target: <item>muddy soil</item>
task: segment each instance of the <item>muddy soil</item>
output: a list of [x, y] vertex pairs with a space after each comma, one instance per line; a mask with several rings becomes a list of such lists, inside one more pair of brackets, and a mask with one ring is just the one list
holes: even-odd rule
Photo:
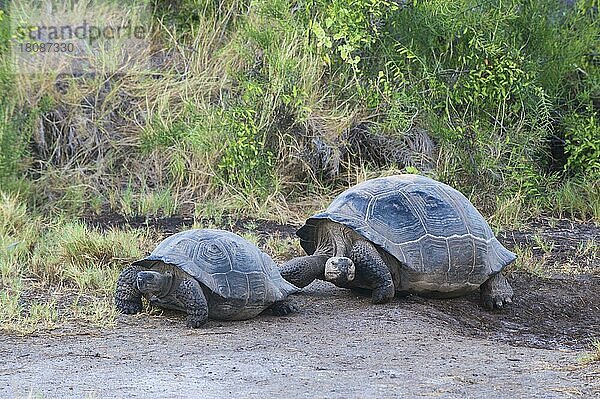
[[[170, 312], [157, 315], [120, 316], [115, 329], [95, 330], [80, 326], [54, 333], [30, 337], [0, 336], [0, 397], [80, 398], [85, 397], [261, 397], [271, 396], [344, 398], [351, 397], [472, 398], [591, 398], [600, 397], [600, 364], [581, 365], [578, 361], [594, 339], [600, 339], [600, 266], [595, 243], [600, 243], [600, 230], [593, 225], [560, 221], [549, 224], [542, 220], [521, 231], [500, 233], [499, 237], [510, 248], [518, 245], [532, 247], [535, 256], [544, 257], [547, 264], [568, 264], [578, 266], [576, 275], [557, 267], [540, 276], [513, 270], [508, 277], [515, 290], [515, 304], [501, 311], [489, 312], [479, 307], [477, 294], [450, 300], [434, 300], [411, 296], [396, 299], [390, 304], [373, 306], [368, 298], [323, 282], [315, 282], [293, 298], [299, 309], [299, 313], [279, 318], [265, 314], [249, 321], [237, 322], [210, 321], [203, 329], [186, 330], [183, 315]], [[161, 236], [191, 226], [192, 219], [131, 220], [113, 217], [89, 222], [103, 227], [127, 224], [138, 226], [149, 224], [157, 227]], [[233, 231], [253, 231], [264, 237], [270, 234], [293, 235], [295, 227], [240, 220], [226, 224]], [[582, 251], [580, 244], [585, 241], [592, 250]]]

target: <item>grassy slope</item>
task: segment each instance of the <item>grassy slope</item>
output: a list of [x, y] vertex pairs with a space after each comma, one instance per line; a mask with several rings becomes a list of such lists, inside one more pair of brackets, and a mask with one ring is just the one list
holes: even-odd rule
[[[157, 49], [151, 54], [158, 68], [152, 77], [132, 71], [128, 75], [83, 77], [17, 75], [7, 90], [15, 90], [0, 151], [11, 163], [3, 168], [13, 172], [24, 142], [31, 141], [28, 174], [37, 181], [29, 196], [37, 207], [64, 210], [71, 213], [115, 211], [126, 214], [186, 214], [247, 213], [262, 217], [294, 218], [298, 208], [292, 204], [318, 198], [313, 208], [324, 204], [333, 193], [366, 178], [406, 170], [429, 174], [462, 190], [499, 226], [543, 212], [596, 220], [600, 217], [596, 159], [599, 155], [600, 131], [595, 109], [600, 93], [600, 74], [595, 54], [599, 29], [591, 10], [561, 9], [560, 3], [490, 2], [476, 8], [473, 1], [462, 0], [447, 8], [442, 1], [429, 1], [402, 8], [383, 0], [368, 2], [344, 0], [306, 3], [304, 8], [285, 1], [222, 1], [219, 7], [200, 1], [187, 0], [155, 11]], [[546, 139], [555, 136], [567, 140], [569, 155], [566, 175], [552, 168]]]

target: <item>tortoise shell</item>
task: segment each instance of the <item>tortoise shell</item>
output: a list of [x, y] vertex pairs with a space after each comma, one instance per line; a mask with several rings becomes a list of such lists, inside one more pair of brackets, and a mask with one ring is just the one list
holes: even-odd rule
[[272, 259], [255, 245], [235, 234], [227, 231], [211, 229], [193, 229], [174, 234], [162, 241], [152, 252], [149, 256], [135, 263], [142, 264], [152, 261], [160, 261], [181, 269], [193, 277], [216, 295], [240, 307], [251, 304], [263, 304], [267, 305], [285, 299], [287, 295], [300, 290], [282, 278], [276, 265]]
[[437, 279], [428, 276], [430, 283], [442, 283], [469, 282], [469, 284], [480, 284], [491, 275], [496, 273], [515, 260], [516, 255], [502, 246], [483, 217], [464, 195], [447, 185], [423, 176], [406, 174], [368, 180], [345, 191], [336, 198], [325, 211], [312, 216], [297, 233], [301, 240], [301, 246], [309, 255], [316, 251], [316, 238], [319, 222], [329, 220], [345, 225], [391, 255], [415, 276], [436, 275]]

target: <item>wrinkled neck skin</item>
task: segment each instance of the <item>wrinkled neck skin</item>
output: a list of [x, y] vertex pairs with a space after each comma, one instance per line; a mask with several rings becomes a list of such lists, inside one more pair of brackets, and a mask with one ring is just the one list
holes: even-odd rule
[[162, 298], [168, 295], [172, 292], [175, 279], [172, 273], [171, 272], [167, 272], [163, 274], [163, 282], [161, 292], [157, 293], [157, 297]]
[[350, 253], [353, 243], [357, 240], [361, 239], [353, 230], [339, 223], [324, 220], [318, 228], [318, 238], [316, 254], [321, 254], [340, 257], [348, 257]]

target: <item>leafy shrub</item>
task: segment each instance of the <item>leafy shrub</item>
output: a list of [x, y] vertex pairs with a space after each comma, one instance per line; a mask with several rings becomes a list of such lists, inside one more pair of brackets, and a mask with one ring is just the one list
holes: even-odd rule
[[[589, 4], [579, 1], [575, 7], [562, 1], [536, 2], [514, 0], [482, 2], [473, 0], [396, 2], [341, 0], [319, 5], [323, 11], [311, 26], [317, 47], [327, 60], [334, 56], [353, 67], [354, 85], [367, 107], [380, 114], [380, 121], [388, 120], [387, 110], [399, 109], [392, 93], [408, 93], [407, 98], [420, 98], [418, 123], [428, 128], [446, 157], [444, 162], [438, 161], [438, 175], [458, 186], [477, 185], [479, 192], [487, 190], [493, 195], [499, 183], [509, 190], [526, 190], [529, 197], [544, 192], [547, 137], [552, 136], [564, 111], [579, 113], [583, 95], [598, 87], [600, 73], [585, 61], [596, 50], [600, 31], [595, 13]], [[588, 153], [591, 146], [587, 145], [580, 153]], [[579, 74], [587, 78], [574, 79]], [[386, 93], [379, 97], [372, 93]]]
[[[566, 133], [569, 174], [585, 175], [596, 169], [598, 114], [600, 105], [599, 28], [593, 1], [466, 0], [447, 1], [351, 0], [312, 0], [304, 3], [288, 0], [228, 0], [216, 3], [203, 0], [180, 0], [172, 2], [155, 1], [155, 16], [165, 28], [157, 37], [159, 72], [151, 78], [125, 79], [121, 88], [110, 93], [112, 109], [88, 101], [89, 93], [72, 94], [69, 103], [85, 111], [86, 128], [102, 125], [123, 133], [108, 146], [103, 171], [81, 177], [81, 187], [108, 180], [118, 187], [131, 180], [135, 198], [145, 192], [176, 192], [175, 203], [197, 202], [198, 197], [220, 203], [212, 197], [227, 187], [241, 194], [280, 194], [279, 190], [305, 197], [307, 187], [327, 186], [347, 183], [365, 169], [406, 167], [413, 158], [381, 156], [382, 160], [366, 166], [368, 155], [383, 147], [426, 152], [421, 170], [432, 169], [432, 174], [497, 207], [497, 196], [519, 196], [519, 206], [528, 206], [558, 188], [560, 176], [546, 172], [547, 138]], [[0, 174], [17, 169], [37, 112], [24, 112], [24, 104], [2, 103], [0, 123]], [[0, 68], [0, 82], [8, 93], [15, 87]], [[351, 140], [364, 142], [376, 137], [368, 152]], [[335, 165], [336, 173], [322, 173], [329, 163]], [[61, 128], [69, 128], [73, 119], [63, 118]], [[415, 143], [409, 141], [413, 131], [420, 132]], [[78, 175], [86, 174], [87, 163]]]
[[317, 46], [323, 49], [324, 60], [328, 63], [339, 61], [356, 67], [361, 62], [361, 55], [366, 54], [376, 42], [382, 33], [380, 27], [392, 13], [398, 10], [398, 6], [396, 2], [388, 0], [334, 0], [330, 2], [318, 2], [319, 8], [324, 10], [324, 17], [320, 20], [313, 21], [311, 25], [312, 31], [317, 41]]
[[11, 64], [10, 45], [10, 22], [4, 11], [0, 8], [0, 188], [8, 189], [17, 177], [25, 168], [22, 161], [28, 150], [28, 140], [33, 127], [39, 115], [38, 108], [33, 108], [18, 104], [15, 92], [14, 71]]
[[231, 135], [218, 166], [222, 177], [225, 182], [243, 190], [247, 193], [267, 193], [271, 187], [274, 176], [273, 171], [274, 158], [272, 153], [265, 147], [264, 137], [260, 133], [254, 121], [254, 111], [243, 108], [236, 108], [223, 113], [224, 127], [228, 129]]
[[600, 176], [600, 123], [597, 113], [589, 116], [574, 114], [567, 119], [566, 143], [566, 152], [568, 156], [566, 167], [572, 173], [583, 175], [587, 174]]
[[13, 124], [10, 119], [12, 115], [13, 106], [10, 102], [10, 98], [8, 94], [10, 93], [11, 85], [9, 62], [7, 55], [9, 50], [8, 45], [9, 36], [8, 27], [9, 23], [3, 9], [0, 9], [0, 179], [4, 180], [7, 176], [12, 175], [15, 168], [15, 154], [13, 148], [15, 141], [19, 139], [15, 133]]

